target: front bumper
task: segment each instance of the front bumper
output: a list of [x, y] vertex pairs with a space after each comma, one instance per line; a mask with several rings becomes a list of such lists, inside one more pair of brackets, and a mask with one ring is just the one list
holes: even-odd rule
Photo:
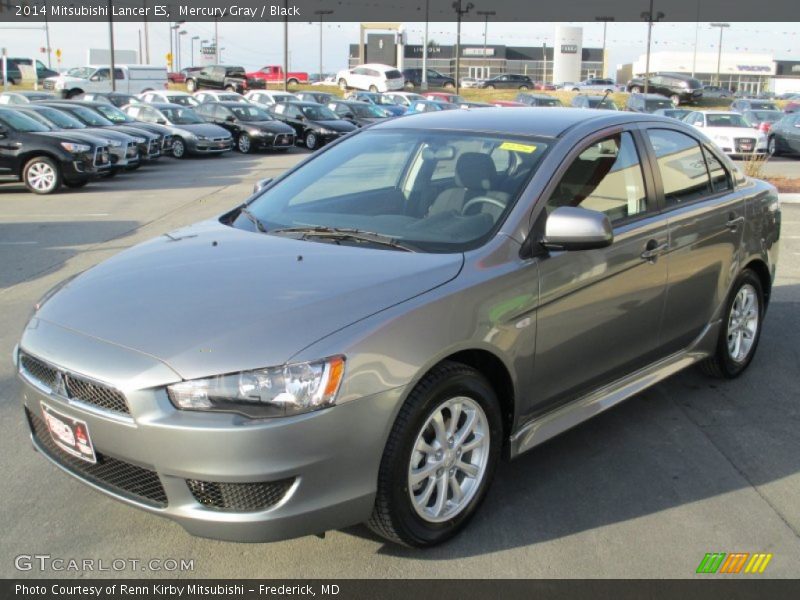
[[198, 154], [216, 154], [226, 152], [232, 150], [232, 138], [220, 139], [202, 140], [196, 139], [186, 139], [186, 148], [189, 153]]
[[294, 146], [296, 142], [294, 133], [289, 134], [271, 134], [255, 135], [251, 136], [251, 143], [255, 149], [260, 149], [273, 150], [290, 148]]
[[[388, 431], [400, 402], [401, 387], [324, 410], [289, 418], [251, 420], [232, 414], [179, 411], [171, 405], [163, 386], [126, 392], [128, 416], [97, 409], [48, 390], [26, 373], [18, 376], [20, 394], [31, 429], [34, 446], [49, 460], [88, 485], [123, 502], [176, 521], [192, 535], [239, 542], [274, 541], [348, 526], [368, 519], [373, 507], [378, 469]], [[64, 415], [85, 422], [98, 457], [98, 465], [89, 465], [54, 446], [44, 426], [42, 403]], [[252, 506], [253, 490], [267, 486], [270, 505]], [[102, 343], [88, 338], [77, 343], [91, 357]], [[124, 349], [113, 352], [131, 353], [131, 364], [141, 365], [152, 359]], [[74, 374], [72, 364], [63, 368]]]

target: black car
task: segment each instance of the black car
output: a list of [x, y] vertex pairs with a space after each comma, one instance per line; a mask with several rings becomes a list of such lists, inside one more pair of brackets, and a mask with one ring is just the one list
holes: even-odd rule
[[730, 106], [730, 110], [734, 112], [743, 113], [746, 111], [761, 110], [780, 111], [780, 108], [773, 102], [769, 100], [748, 98], [734, 100]]
[[[171, 129], [162, 125], [151, 123], [144, 123], [133, 118], [114, 105], [100, 101], [95, 102], [87, 101], [82, 101], [81, 104], [90, 108], [117, 126], [133, 127], [137, 131], [143, 130], [159, 136], [160, 139], [156, 140], [156, 144], [160, 146], [161, 154], [168, 155], [172, 153], [172, 147], [173, 139]], [[151, 149], [151, 154], [156, 157], [155, 151]], [[143, 104], [140, 102], [123, 105], [134, 104]]]
[[73, 98], [77, 100], [96, 102], [100, 102], [112, 105], [119, 108], [123, 107], [129, 104], [135, 104], [143, 102], [138, 98], [136, 96], [119, 92], [87, 92]]
[[[49, 77], [57, 76], [58, 72], [52, 70], [45, 66], [41, 61], [28, 58], [20, 58], [8, 57], [6, 60], [6, 80], [12, 85], [21, 83], [23, 79], [23, 75], [21, 66], [36, 70], [36, 79], [40, 82]], [[0, 60], [0, 81], [2, 81], [2, 63]]]
[[652, 94], [632, 93], [629, 97], [626, 106], [626, 110], [633, 112], [646, 113], [652, 113], [659, 109], [670, 109], [675, 107], [672, 100], [659, 94]]
[[526, 90], [534, 88], [534, 83], [527, 75], [507, 74], [502, 74], [489, 79], [479, 81], [476, 86], [477, 88], [488, 89], [513, 89]]
[[[426, 82], [429, 87], [440, 88], [455, 88], [455, 83], [454, 79], [435, 70], [430, 68], [426, 70]], [[405, 81], [406, 88], [411, 89], [422, 85], [422, 78], [423, 70], [420, 68], [409, 68], [402, 71]]]
[[571, 106], [577, 108], [603, 109], [608, 110], [619, 110], [611, 99], [604, 95], [578, 95], [572, 99]]
[[800, 154], [800, 113], [792, 113], [786, 115], [778, 121], [772, 124], [769, 132], [768, 143], [768, 152], [775, 155], [784, 154], [791, 154], [795, 155]]
[[562, 107], [563, 103], [557, 98], [546, 94], [524, 93], [518, 93], [514, 100], [529, 106], [550, 107]]
[[247, 77], [244, 68], [240, 66], [208, 65], [198, 71], [188, 75], [185, 82], [186, 88], [190, 93], [201, 89], [213, 89], [224, 90], [244, 94], [247, 90], [259, 88], [263, 89], [267, 86], [263, 80]]
[[235, 146], [241, 153], [248, 153], [254, 150], [263, 149], [285, 151], [295, 145], [295, 132], [292, 127], [274, 118], [263, 109], [255, 105], [238, 102], [208, 102], [200, 105], [195, 110], [204, 120], [222, 127], [231, 132]]
[[[696, 102], [703, 97], [703, 84], [698, 80], [686, 75], [677, 73], [656, 73], [651, 75], [648, 81], [647, 90], [648, 94], [658, 94], [669, 98], [676, 106], [682, 103], [689, 103]], [[641, 77], [630, 79], [626, 87], [628, 92], [632, 94], [638, 94], [645, 91], [645, 79]]]
[[313, 102], [325, 105], [334, 100], [340, 99], [339, 97], [333, 94], [325, 92], [307, 91], [295, 93], [295, 96], [300, 100], [304, 102]]
[[328, 103], [327, 107], [332, 110], [341, 118], [346, 120], [360, 127], [388, 118], [392, 115], [377, 105], [365, 102], [350, 100], [337, 100]]
[[66, 132], [55, 132], [33, 119], [13, 109], [0, 108], [0, 182], [23, 182], [28, 190], [37, 194], [48, 194], [57, 191], [62, 184], [71, 187], [81, 187], [111, 167], [108, 147], [92, 140], [73, 138]]
[[315, 103], [294, 101], [277, 103], [269, 108], [274, 117], [288, 124], [295, 130], [298, 143], [302, 143], [308, 150], [313, 150], [322, 145], [330, 142], [357, 129], [357, 126], [350, 122], [340, 118], [328, 107]]

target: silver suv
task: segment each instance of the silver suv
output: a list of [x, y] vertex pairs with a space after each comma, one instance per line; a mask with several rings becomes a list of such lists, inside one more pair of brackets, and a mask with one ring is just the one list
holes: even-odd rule
[[756, 350], [775, 274], [781, 216], [777, 192], [770, 184], [743, 177], [702, 133], [674, 119], [624, 112], [548, 108], [486, 109], [478, 111], [443, 111], [384, 121], [332, 143], [222, 216], [181, 229], [127, 250], [62, 284], [39, 302], [16, 351], [21, 397], [33, 442], [40, 454], [92, 487], [123, 502], [176, 521], [195, 535], [238, 541], [277, 540], [365, 522], [386, 539], [412, 546], [430, 546], [454, 536], [475, 513], [487, 492], [501, 455], [513, 458], [686, 367], [697, 364], [716, 377], [735, 378], [748, 367]]

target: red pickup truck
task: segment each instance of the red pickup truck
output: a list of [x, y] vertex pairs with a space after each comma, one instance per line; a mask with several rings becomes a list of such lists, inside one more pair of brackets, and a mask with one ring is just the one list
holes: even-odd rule
[[[267, 65], [258, 70], [247, 73], [247, 77], [263, 80], [267, 82], [283, 82], [285, 78], [284, 72], [281, 66]], [[302, 72], [288, 72], [288, 84], [308, 83], [309, 79], [308, 73]]]

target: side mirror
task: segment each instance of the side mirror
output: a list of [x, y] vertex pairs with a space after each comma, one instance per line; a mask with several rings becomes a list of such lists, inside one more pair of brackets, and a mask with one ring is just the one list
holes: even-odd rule
[[265, 178], [257, 181], [254, 185], [253, 190], [253, 195], [259, 192], [267, 186], [273, 181], [273, 178]]
[[7, 134], [7, 129], [4, 125], [0, 125], [0, 138], [5, 138]]
[[544, 238], [540, 241], [544, 247], [551, 250], [574, 251], [602, 248], [611, 245], [613, 241], [613, 230], [607, 215], [601, 212], [575, 207], [558, 207], [546, 218]]
[[159, 119], [156, 120], [156, 123], [162, 125], [166, 125], [167, 123], [168, 122], [164, 119], [159, 118]]
[[232, 115], [228, 115], [225, 119], [226, 122], [235, 122], [236, 118]]
[[347, 119], [355, 119], [355, 115], [353, 113], [349, 112], [346, 113], [342, 116]]

